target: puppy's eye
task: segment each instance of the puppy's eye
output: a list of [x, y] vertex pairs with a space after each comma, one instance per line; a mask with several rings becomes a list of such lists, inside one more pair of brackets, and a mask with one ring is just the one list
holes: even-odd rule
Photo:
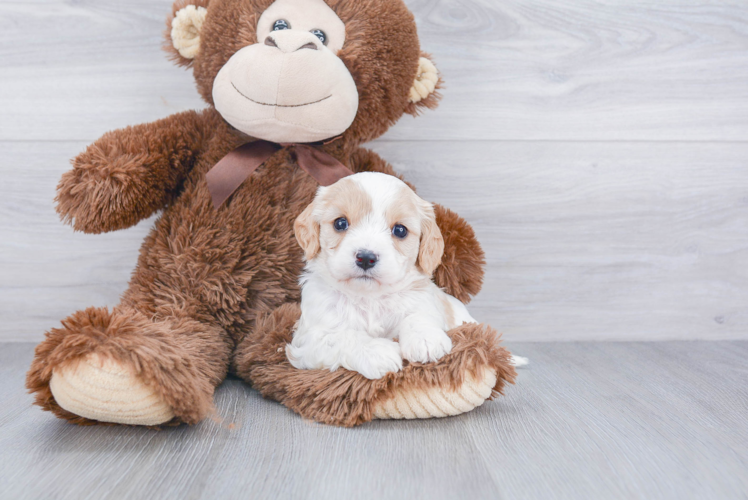
[[312, 34], [318, 37], [323, 44], [326, 45], [327, 41], [326, 35], [322, 30], [316, 29], [311, 31]]
[[290, 24], [285, 20], [281, 19], [276, 21], [275, 22], [273, 26], [273, 31], [276, 31], [290, 29]]
[[401, 224], [397, 224], [393, 227], [392, 232], [393, 236], [402, 239], [406, 237], [408, 233], [408, 229], [403, 225]]
[[347, 230], [349, 226], [349, 224], [348, 220], [344, 217], [340, 217], [333, 222], [334, 229], [339, 232]]

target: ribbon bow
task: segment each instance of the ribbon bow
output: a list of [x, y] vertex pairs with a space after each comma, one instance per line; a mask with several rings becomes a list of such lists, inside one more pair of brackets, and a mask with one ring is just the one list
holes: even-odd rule
[[257, 140], [243, 145], [230, 152], [215, 165], [206, 175], [207, 182], [213, 203], [217, 210], [252, 173], [278, 151], [283, 148], [294, 148], [298, 165], [322, 186], [328, 186], [343, 178], [354, 173], [335, 158], [327, 153], [308, 144], [278, 144], [262, 140]]

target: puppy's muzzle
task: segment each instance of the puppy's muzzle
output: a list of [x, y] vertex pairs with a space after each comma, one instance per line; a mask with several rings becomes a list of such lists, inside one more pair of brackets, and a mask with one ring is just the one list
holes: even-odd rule
[[368, 250], [360, 250], [356, 255], [356, 265], [365, 271], [375, 266], [379, 258], [372, 252]]

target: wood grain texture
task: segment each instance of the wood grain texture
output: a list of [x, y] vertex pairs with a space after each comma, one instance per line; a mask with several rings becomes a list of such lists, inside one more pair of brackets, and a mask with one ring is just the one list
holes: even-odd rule
[[460, 142], [419, 143], [403, 149], [398, 142], [376, 144], [375, 149], [418, 187], [425, 198], [451, 207], [472, 223], [487, 253], [488, 266], [484, 289], [470, 307], [476, 318], [494, 325], [511, 340], [622, 340], [747, 338], [748, 319], [748, 144], [670, 143], [502, 142], [471, 143], [468, 149]]
[[[388, 134], [389, 139], [534, 140], [745, 140], [748, 130], [748, 10], [744, 2], [691, 0], [632, 2], [628, 0], [579, 0], [571, 3], [548, 0], [408, 0], [418, 22], [424, 50], [433, 53], [447, 83], [441, 109], [418, 119], [405, 119]], [[171, 0], [79, 0], [3, 0], [0, 7], [0, 140], [93, 140], [107, 130], [162, 117], [174, 112], [201, 106], [189, 73], [171, 66], [160, 50], [161, 36]]]
[[[418, 186], [423, 197], [452, 208], [472, 222], [487, 253], [488, 269], [484, 290], [469, 307], [474, 316], [497, 327], [509, 340], [656, 339], [713, 339], [744, 338], [748, 329], [748, 144], [654, 143], [477, 142], [468, 147], [458, 142], [414, 142], [404, 149], [401, 142], [378, 142], [373, 147]], [[79, 308], [117, 304], [136, 261], [138, 249], [152, 222], [147, 220], [133, 229], [102, 235], [83, 235], [60, 223], [52, 207], [55, 185], [66, 164], [62, 161], [84, 147], [85, 143], [48, 143], [42, 148], [26, 143], [5, 145], [8, 156], [25, 159], [24, 168], [0, 185], [0, 234], [7, 235], [0, 260], [3, 281], [0, 291], [1, 340], [40, 340], [42, 333]]]
[[516, 343], [509, 346], [514, 352], [531, 357], [531, 366], [521, 370], [516, 386], [509, 387], [506, 396], [459, 417], [423, 421], [378, 421], [353, 429], [341, 429], [305, 421], [278, 404], [265, 400], [239, 380], [229, 380], [217, 390], [217, 417], [193, 427], [172, 428], [161, 431], [120, 427], [79, 427], [62, 422], [34, 407], [22, 388], [23, 373], [32, 355], [32, 344], [0, 344], [0, 490], [2, 498], [25, 499], [134, 498], [413, 499], [608, 499], [739, 500], [748, 496], [748, 430], [745, 419], [748, 408], [748, 373], [745, 369], [748, 341], [724, 342], [598, 343]]
[[[742, 2], [690, 0], [643, 2], [581, 0], [577, 2], [465, 0], [407, 0], [417, 19], [424, 49], [432, 52], [448, 84], [441, 107], [416, 119], [406, 117], [372, 147], [415, 182], [424, 196], [454, 209], [474, 225], [490, 259], [485, 289], [471, 307], [476, 316], [503, 331], [508, 339], [529, 340], [612, 339], [723, 339], [748, 337], [748, 159], [746, 141], [748, 123], [748, 7]], [[77, 234], [59, 222], [53, 210], [54, 187], [70, 159], [106, 130], [156, 119], [180, 110], [202, 107], [190, 74], [171, 65], [159, 48], [170, 0], [81, 0], [0, 0], [0, 318], [0, 340], [38, 340], [63, 317], [82, 307], [116, 304], [135, 263], [137, 251], [153, 220], [127, 231], [97, 236]]]

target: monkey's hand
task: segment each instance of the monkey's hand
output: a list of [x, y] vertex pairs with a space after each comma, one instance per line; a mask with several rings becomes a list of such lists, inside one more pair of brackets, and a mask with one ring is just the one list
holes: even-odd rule
[[71, 224], [75, 229], [88, 233], [101, 233], [130, 227], [162, 208], [176, 195], [185, 176], [204, 147], [207, 116], [208, 111], [202, 112], [189, 111], [173, 115], [158, 121], [113, 131], [104, 135], [73, 160], [73, 169], [63, 175], [57, 187], [56, 209], [63, 220]]
[[441, 264], [434, 272], [434, 279], [437, 285], [465, 304], [480, 291], [483, 281], [485, 261], [485, 255], [479, 243], [471, 226], [455, 213], [437, 204], [434, 204], [437, 224], [442, 234], [445, 244], [444, 253]]

